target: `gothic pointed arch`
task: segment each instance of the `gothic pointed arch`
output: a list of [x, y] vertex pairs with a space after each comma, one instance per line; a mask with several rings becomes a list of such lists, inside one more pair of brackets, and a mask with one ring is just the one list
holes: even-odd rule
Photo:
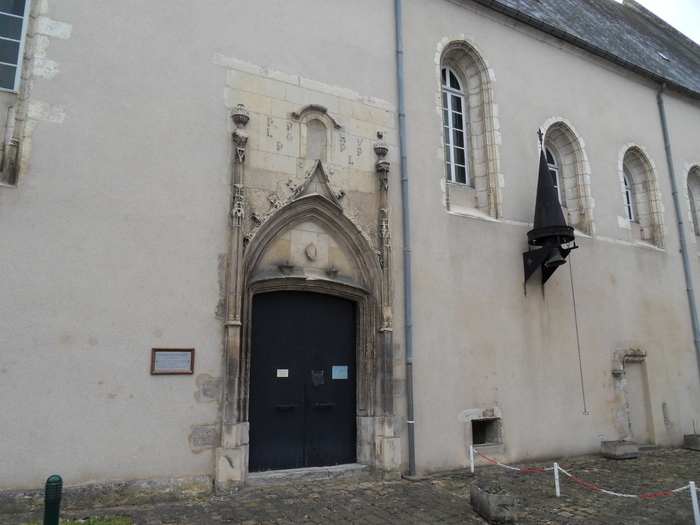
[[238, 387], [238, 415], [247, 422], [250, 370], [252, 299], [255, 294], [282, 290], [305, 291], [334, 295], [351, 300], [357, 304], [356, 363], [357, 372], [356, 413], [358, 419], [357, 462], [383, 470], [396, 469], [400, 461], [399, 439], [393, 432], [393, 370], [391, 329], [384, 324], [382, 306], [386, 301], [384, 279], [379, 253], [356, 221], [345, 212], [333, 194], [328, 192], [329, 186], [320, 161], [307, 180], [284, 203], [279, 203], [249, 237], [242, 264], [243, 295], [242, 300], [242, 322], [243, 330]]
[[[244, 274], [247, 284], [262, 279], [268, 279], [277, 272], [284, 276], [306, 279], [310, 276], [354, 287], [378, 299], [381, 292], [381, 267], [376, 251], [353, 219], [346, 215], [337, 202], [325, 194], [325, 189], [321, 186], [323, 193], [307, 192], [311, 185], [307, 184], [294, 199], [279, 208], [260, 227], [250, 239], [243, 261]], [[316, 254], [313, 258], [306, 251], [306, 240], [312, 245], [314, 240], [323, 246], [315, 246]], [[284, 270], [279, 269], [280, 264], [285, 266]]]

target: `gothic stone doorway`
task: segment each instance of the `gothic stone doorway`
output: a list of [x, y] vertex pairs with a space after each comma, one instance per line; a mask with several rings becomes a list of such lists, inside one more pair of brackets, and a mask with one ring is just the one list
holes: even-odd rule
[[334, 465], [356, 462], [356, 306], [354, 302], [331, 295], [299, 291], [278, 291], [254, 295], [252, 307], [249, 416], [250, 446], [249, 471], [257, 471]]
[[[340, 304], [349, 304], [354, 316], [352, 336], [352, 356], [347, 363], [336, 362], [322, 363], [320, 369], [304, 355], [296, 357], [299, 362], [306, 362], [304, 376], [314, 389], [312, 372], [323, 372], [323, 386], [346, 383], [355, 390], [346, 395], [352, 410], [352, 423], [348, 414], [346, 423], [348, 456], [344, 458], [319, 459], [324, 463], [357, 462], [384, 472], [398, 473], [401, 465], [400, 439], [395, 433], [393, 359], [390, 299], [391, 295], [390, 274], [382, 265], [370, 240], [345, 213], [328, 188], [319, 166], [305, 186], [250, 233], [246, 250], [233, 257], [228, 279], [232, 307], [226, 322], [226, 385], [224, 397], [221, 445], [217, 450], [216, 490], [226, 491], [244, 482], [248, 472], [253, 470], [285, 468], [278, 463], [259, 464], [260, 452], [250, 451], [260, 443], [255, 403], [265, 397], [275, 383], [292, 378], [296, 364], [270, 363], [273, 376], [260, 380], [252, 369], [260, 352], [253, 340], [253, 333], [258, 331], [257, 301], [269, 294], [298, 293], [320, 294], [328, 301], [341, 298]], [[292, 416], [288, 412], [300, 411], [303, 403], [327, 405], [332, 401], [311, 401], [308, 392], [301, 388], [303, 401], [268, 400], [276, 416]], [[301, 428], [301, 439], [314, 430], [335, 427], [336, 423], [309, 425], [302, 419], [290, 427]], [[333, 379], [333, 366], [348, 367], [348, 380]], [[296, 315], [294, 307], [289, 314], [269, 314], [278, 323], [286, 315]], [[311, 461], [309, 453], [301, 450], [302, 461]], [[279, 435], [288, 436], [288, 431], [273, 427]], [[279, 369], [282, 376], [288, 370], [290, 378], [276, 377]], [[339, 367], [336, 378], [345, 372]], [[287, 408], [283, 405], [299, 405]]]

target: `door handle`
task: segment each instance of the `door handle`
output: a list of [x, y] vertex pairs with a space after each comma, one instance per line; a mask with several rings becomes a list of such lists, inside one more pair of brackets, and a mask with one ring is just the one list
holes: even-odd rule
[[329, 403], [318, 403], [314, 405], [317, 408], [331, 408], [335, 406], [335, 404]]
[[299, 405], [278, 405], [277, 404], [276, 409], [282, 411], [287, 410], [291, 410], [294, 408], [298, 406]]

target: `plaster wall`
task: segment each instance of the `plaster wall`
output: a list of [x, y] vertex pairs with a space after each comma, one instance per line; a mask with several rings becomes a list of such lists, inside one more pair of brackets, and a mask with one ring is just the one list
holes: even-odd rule
[[[509, 460], [577, 454], [598, 451], [600, 439], [628, 437], [627, 416], [611, 371], [613, 350], [623, 347], [645, 349], [653, 440], [660, 445], [679, 444], [698, 408], [698, 373], [670, 185], [654, 85], [497, 14], [479, 15], [485, 8], [446, 2], [430, 5], [430, 16], [419, 8], [406, 11], [406, 33], [411, 35], [406, 52], [406, 77], [426, 80], [407, 83], [409, 151], [425, 153], [410, 156], [412, 209], [421, 209], [412, 224], [412, 237], [421, 240], [420, 249], [413, 251], [417, 463], [425, 471], [468, 464], [468, 446], [472, 439], [470, 425], [459, 420], [459, 414], [468, 409], [497, 407], [501, 410], [502, 458]], [[445, 211], [439, 87], [439, 42], [465, 40], [480, 52], [490, 69], [501, 136], [500, 165], [503, 176], [503, 218], [497, 222], [451, 214]], [[583, 139], [590, 166], [595, 235], [578, 237], [579, 249], [570, 254], [570, 265], [557, 270], [542, 292], [538, 272], [523, 291], [521, 253], [527, 250], [526, 233], [532, 228], [538, 163], [537, 129], [555, 116], [568, 120]], [[664, 211], [666, 250], [632, 242], [628, 226], [618, 219], [624, 212], [618, 165], [621, 150], [626, 143], [640, 145], [655, 164]], [[685, 135], [674, 147], [675, 159], [691, 158], [698, 153], [691, 137], [698, 134], [698, 104], [668, 92], [669, 119], [673, 135]], [[569, 267], [572, 266], [581, 351], [581, 369], [579, 365]], [[435, 42], [433, 50], [424, 42]]]
[[[323, 5], [308, 1], [256, 4], [217, 1], [192, 14], [192, 7], [164, 2], [59, 2], [41, 0], [36, 4], [43, 29], [36, 36], [37, 65], [31, 79], [31, 98], [23, 147], [23, 169], [19, 188], [0, 188], [0, 265], [9, 270], [0, 277], [3, 340], [0, 358], [3, 434], [1, 488], [39, 487], [50, 473], [60, 473], [68, 485], [95, 479], [130, 479], [214, 474], [214, 447], [218, 446], [222, 368], [222, 257], [228, 250], [231, 146], [229, 110], [233, 102], [254, 106], [256, 97], [263, 96], [260, 85], [247, 90], [232, 79], [224, 58], [233, 57], [248, 65], [239, 71], [241, 78], [253, 71], [277, 71], [273, 85], [295, 85], [294, 111], [308, 103], [330, 103], [332, 112], [345, 116], [355, 139], [364, 137], [364, 160], [372, 171], [371, 144], [378, 130], [394, 127], [393, 105], [371, 101], [391, 99], [394, 93], [393, 54], [384, 50], [393, 33], [384, 29], [390, 7]], [[150, 352], [153, 347], [197, 349], [193, 376], [150, 376]], [[282, 156], [271, 154], [256, 180], [265, 181], [265, 170], [278, 174], [274, 187], [289, 179]], [[383, 117], [369, 125], [363, 111], [346, 104], [349, 92], [368, 115]], [[367, 67], [385, 71], [383, 75], [357, 75]], [[250, 158], [261, 166], [260, 148]], [[356, 38], [359, 26], [366, 28], [362, 38]], [[318, 95], [307, 102], [303, 98], [312, 91]], [[235, 94], [227, 81], [242, 90]], [[270, 109], [265, 116], [280, 117]]]

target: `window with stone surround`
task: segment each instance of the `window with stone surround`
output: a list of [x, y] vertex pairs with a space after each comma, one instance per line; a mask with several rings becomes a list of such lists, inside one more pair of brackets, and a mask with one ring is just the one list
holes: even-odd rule
[[629, 221], [631, 239], [652, 244], [660, 248], [664, 247], [663, 207], [658, 186], [658, 177], [653, 163], [642, 147], [631, 144], [624, 146], [620, 168], [620, 179], [625, 213], [624, 218]]
[[20, 143], [26, 114], [29, 80], [29, 74], [22, 75], [23, 61], [31, 56], [31, 50], [25, 49], [25, 44], [29, 45], [28, 40], [31, 0], [0, 0], [0, 129], [2, 133], [0, 137], [0, 186], [17, 187], [20, 173], [19, 161], [20, 155]]
[[558, 193], [559, 198], [567, 224], [586, 234], [592, 234], [594, 229], [592, 215], [592, 199], [590, 195], [590, 170], [584, 148], [584, 143], [569, 121], [561, 117], [556, 117], [547, 121], [543, 127], [545, 132], [544, 146], [549, 170]]
[[445, 200], [448, 211], [459, 214], [491, 217], [497, 219], [501, 217], [502, 176], [500, 172], [499, 150], [500, 138], [496, 108], [493, 102], [492, 74], [480, 53], [469, 42], [459, 41], [445, 41], [439, 46], [441, 107], [442, 111], [445, 172]]
[[698, 219], [700, 207], [700, 166], [695, 165], [688, 171], [687, 184], [687, 189], [688, 205], [694, 233], [696, 237], [700, 237], [700, 224], [698, 223]]
[[19, 86], [24, 44], [27, 31], [27, 25], [30, 0], [0, 0], [0, 90], [17, 91]]

